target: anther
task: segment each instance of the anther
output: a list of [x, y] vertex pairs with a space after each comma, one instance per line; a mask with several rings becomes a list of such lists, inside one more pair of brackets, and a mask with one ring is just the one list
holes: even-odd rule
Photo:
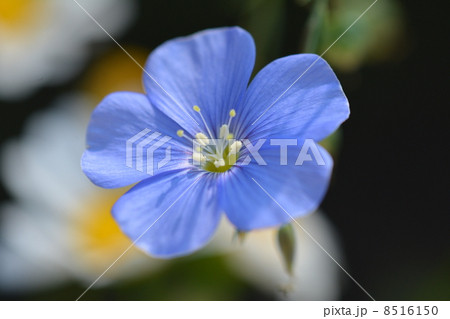
[[208, 145], [209, 144], [209, 140], [207, 136], [205, 134], [201, 133], [198, 133], [194, 136], [196, 137], [196, 141], [200, 144], [204, 146]]
[[239, 152], [242, 147], [242, 142], [240, 141], [236, 141], [232, 143], [229, 147], [229, 154], [237, 154]]
[[220, 160], [216, 160], [214, 163], [215, 167], [217, 168], [223, 166], [225, 166], [225, 162], [224, 159], [218, 159]]
[[228, 125], [225, 124], [221, 126], [219, 136], [221, 139], [229, 135], [229, 129]]
[[182, 129], [178, 130], [177, 131], [176, 133], [178, 137], [180, 137], [184, 138], [190, 142], [193, 143], [193, 142], [192, 138], [189, 137], [184, 134], [184, 130], [180, 130]]
[[194, 152], [192, 156], [194, 162], [203, 163], [206, 159], [204, 155], [200, 153], [196, 152]]
[[233, 109], [231, 109], [229, 113], [230, 119], [229, 117], [228, 126], [230, 126], [232, 118], [234, 118], [236, 115], [236, 111]]

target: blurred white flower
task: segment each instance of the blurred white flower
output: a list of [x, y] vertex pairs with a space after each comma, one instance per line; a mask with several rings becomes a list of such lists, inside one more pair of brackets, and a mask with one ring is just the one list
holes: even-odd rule
[[[293, 224], [296, 241], [296, 246], [292, 277], [287, 273], [277, 242], [277, 228], [258, 230], [247, 233], [240, 244], [237, 239], [230, 247], [226, 240], [235, 231], [229, 223], [224, 221], [220, 227], [218, 236], [212, 242], [220, 249], [229, 250], [228, 262], [237, 275], [257, 287], [282, 300], [338, 300], [341, 293], [341, 282], [342, 271], [333, 261], [330, 257], [325, 254], [297, 224]], [[321, 211], [316, 212], [297, 220], [337, 261], [342, 262], [343, 256], [339, 243], [338, 237], [332, 225]]]
[[[0, 0], [0, 99], [15, 99], [25, 97], [39, 87], [46, 84], [53, 84], [66, 80], [76, 72], [86, 59], [89, 49], [88, 45], [94, 41], [110, 39], [73, 0]], [[109, 33], [115, 36], [132, 20], [135, 12], [135, 2], [131, 0], [124, 1], [120, 0], [77, 0]]]
[[[85, 177], [80, 168], [80, 157], [85, 147], [84, 142], [89, 110], [85, 107], [94, 105], [91, 100], [80, 95], [73, 95], [60, 100], [55, 107], [30, 119], [23, 137], [7, 144], [2, 151], [2, 173], [3, 181], [17, 201], [13, 203], [3, 204], [1, 213], [0, 246], [0, 289], [8, 291], [18, 291], [26, 289], [39, 289], [74, 279], [88, 285], [100, 275], [131, 243], [120, 231], [110, 214], [110, 208], [123, 190], [104, 190], [96, 187]], [[114, 280], [140, 275], [146, 272], [155, 270], [162, 265], [165, 261], [153, 259], [133, 247], [96, 285], [100, 286]]]

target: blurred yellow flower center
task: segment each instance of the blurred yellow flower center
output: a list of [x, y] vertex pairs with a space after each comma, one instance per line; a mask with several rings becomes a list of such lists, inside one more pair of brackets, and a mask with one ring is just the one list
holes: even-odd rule
[[[114, 50], [104, 56], [87, 71], [87, 76], [83, 84], [84, 89], [86, 90], [99, 102], [107, 95], [116, 91], [131, 91], [144, 93], [142, 86], [142, 70], [136, 66], [132, 60], [120, 50]], [[146, 50], [136, 47], [126, 47], [126, 49], [140, 65], [144, 65], [148, 54]]]
[[34, 14], [38, 13], [36, 9], [37, 0], [0, 0], [0, 25], [8, 27], [15, 27], [21, 25], [25, 25], [27, 22], [27, 18]]
[[[204, 133], [200, 132], [195, 135], [195, 139], [193, 141], [193, 151], [192, 156], [193, 164], [199, 166], [203, 169], [210, 172], [219, 173], [229, 170], [236, 162], [239, 156], [239, 152], [242, 147], [242, 142], [234, 140], [234, 136], [230, 131], [231, 120], [237, 115], [234, 109], [229, 112], [230, 117], [228, 123], [221, 126], [218, 135], [219, 138], [215, 139], [202, 114], [199, 106], [195, 105], [193, 108], [200, 116], [207, 130], [208, 136]], [[184, 137], [184, 132], [180, 130], [176, 132], [179, 137]]]
[[81, 254], [92, 266], [103, 267], [108, 262], [120, 255], [131, 243], [131, 242], [121, 231], [111, 214], [111, 208], [120, 195], [114, 192], [114, 196], [108, 195], [99, 196], [92, 199], [81, 205], [79, 214], [77, 215], [81, 217], [78, 223], [75, 223], [76, 227], [76, 234], [80, 234], [80, 238], [74, 238], [77, 247], [81, 250]]

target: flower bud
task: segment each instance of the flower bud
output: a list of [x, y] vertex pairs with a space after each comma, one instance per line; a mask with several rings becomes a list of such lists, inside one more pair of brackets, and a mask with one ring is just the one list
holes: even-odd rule
[[296, 246], [294, 228], [293, 230], [292, 224], [288, 223], [280, 227], [278, 230], [277, 236], [278, 244], [282, 257], [284, 261], [287, 272], [291, 275], [293, 275], [293, 262], [294, 262]]

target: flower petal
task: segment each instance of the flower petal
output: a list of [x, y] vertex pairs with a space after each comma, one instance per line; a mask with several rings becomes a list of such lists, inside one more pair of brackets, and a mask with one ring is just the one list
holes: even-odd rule
[[326, 151], [318, 145], [319, 151], [324, 161], [324, 165], [319, 165], [314, 161], [306, 161], [301, 165], [294, 165], [297, 158], [298, 153], [288, 148], [287, 157], [287, 165], [280, 165], [280, 152], [279, 147], [268, 146], [258, 152], [268, 165], [257, 165], [254, 159], [248, 166], [236, 166], [227, 173], [220, 175], [220, 181], [219, 192], [220, 196], [219, 201], [220, 208], [224, 211], [230, 220], [238, 229], [243, 231], [280, 225], [291, 221], [289, 214], [294, 218], [303, 216], [317, 209], [327, 189], [332, 170], [333, 162], [331, 157]]
[[299, 54], [281, 58], [272, 62], [259, 72], [251, 83], [246, 96], [245, 101], [237, 112], [237, 123], [241, 124], [236, 135], [242, 138], [246, 137], [252, 139], [276, 137], [277, 138], [309, 138], [319, 141], [335, 131], [339, 126], [349, 115], [349, 105], [338, 80], [330, 67], [325, 60], [314, 54]]
[[187, 254], [204, 246], [212, 236], [219, 223], [221, 215], [217, 208], [215, 178], [213, 174], [191, 173], [185, 170], [168, 172], [150, 178], [138, 184], [119, 199], [113, 208], [113, 215], [124, 233], [132, 239], [141, 249], [154, 256], [168, 258]]
[[254, 65], [255, 51], [253, 39], [249, 33], [238, 27], [232, 27], [207, 30], [188, 36], [169, 41], [156, 48], [150, 56], [145, 67], [146, 72], [143, 76], [145, 89], [152, 103], [171, 118], [181, 125], [185, 130], [193, 135], [201, 130], [206, 133], [206, 129], [197, 113], [191, 108], [197, 104], [201, 109], [207, 123], [211, 129], [218, 128], [227, 121], [229, 111], [241, 101], [245, 92]]
[[[187, 152], [189, 148], [188, 143], [182, 144], [175, 133], [180, 127], [158, 110], [152, 106], [144, 94], [126, 92], [112, 93], [104, 99], [93, 112], [87, 134], [87, 141], [88, 147], [83, 155], [81, 163], [84, 172], [94, 184], [106, 188], [113, 188], [125, 186], [142, 180], [150, 176], [162, 172], [189, 166]], [[155, 150], [153, 156], [154, 163], [160, 163], [166, 158], [166, 150], [170, 147], [171, 160], [160, 168], [155, 164], [152, 172], [148, 172], [147, 153], [152, 147], [157, 146], [157, 142], [166, 136], [172, 138]], [[126, 142], [144, 130], [148, 133], [133, 141]], [[150, 141], [151, 134], [162, 134]], [[138, 150], [142, 150], [142, 156], [137, 155]], [[130, 156], [127, 163], [127, 148]]]

